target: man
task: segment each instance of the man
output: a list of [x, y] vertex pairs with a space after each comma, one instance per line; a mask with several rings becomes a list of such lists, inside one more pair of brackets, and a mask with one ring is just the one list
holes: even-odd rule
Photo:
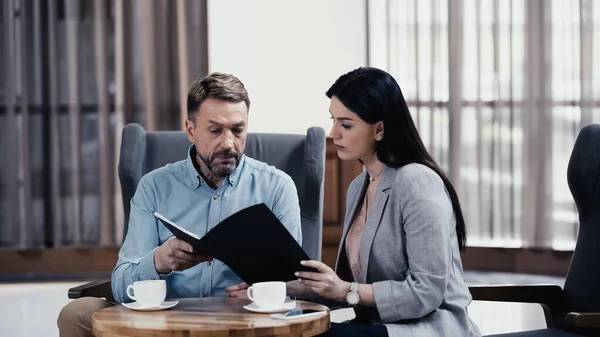
[[[245, 297], [247, 285], [228, 267], [220, 261], [194, 253], [191, 245], [174, 237], [153, 215], [155, 211], [200, 236], [204, 235], [221, 221], [240, 210], [259, 203], [265, 203], [301, 245], [301, 226], [299, 202], [294, 182], [288, 175], [264, 163], [243, 155], [247, 135], [249, 100], [246, 89], [240, 80], [230, 74], [214, 73], [204, 78], [194, 81], [188, 90], [186, 133], [193, 145], [189, 148], [187, 159], [154, 170], [142, 178], [132, 199], [128, 233], [120, 250], [117, 264], [112, 274], [112, 290], [115, 300], [120, 303], [131, 301], [126, 294], [127, 286], [139, 280], [165, 279], [167, 283], [167, 298], [216, 297], [224, 296]], [[61, 310], [58, 320], [60, 337], [91, 336], [91, 317], [92, 313], [115, 304], [96, 298], [82, 298], [71, 302]]]

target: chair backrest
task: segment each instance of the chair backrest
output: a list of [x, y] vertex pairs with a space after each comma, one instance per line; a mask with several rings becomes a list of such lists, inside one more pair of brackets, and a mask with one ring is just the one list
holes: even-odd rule
[[[303, 240], [303, 248], [311, 259], [320, 260], [322, 243], [322, 225], [325, 155], [325, 134], [323, 128], [313, 127], [308, 129], [306, 135], [251, 133], [247, 135], [245, 154], [250, 157], [267, 163], [287, 173], [293, 180], [297, 188], [300, 203]], [[121, 185], [125, 218], [123, 238], [127, 232], [130, 208], [130, 201], [142, 176], [147, 173], [166, 164], [187, 158], [187, 150], [191, 144], [183, 131], [169, 131], [147, 132], [138, 124], [127, 124], [123, 130], [119, 167], [119, 177]]]
[[565, 295], [564, 304], [565, 311], [600, 312], [600, 244], [600, 184], [600, 124], [585, 126], [580, 132], [575, 143], [568, 166], [567, 175], [568, 184], [578, 210], [580, 223], [579, 232], [576, 245], [565, 282], [564, 291]]

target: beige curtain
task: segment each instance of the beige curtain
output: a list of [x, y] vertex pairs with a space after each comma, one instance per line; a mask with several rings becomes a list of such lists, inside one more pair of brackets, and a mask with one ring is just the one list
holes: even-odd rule
[[600, 5], [588, 0], [369, 0], [369, 63], [390, 71], [400, 83], [426, 145], [457, 186], [466, 218], [470, 245], [513, 247], [549, 247], [559, 250], [568, 250], [574, 247], [578, 226], [576, 209], [567, 186], [566, 169], [575, 138], [583, 125], [600, 122], [600, 59], [599, 54], [600, 42]]
[[0, 161], [0, 247], [23, 249], [68, 246], [115, 246], [122, 241], [123, 215], [117, 172], [121, 128], [125, 123], [139, 122], [149, 130], [180, 129], [185, 115], [185, 94], [191, 79], [207, 73], [207, 26], [205, 0], [140, 0], [14, 0], [2, 2], [0, 15], [2, 29], [0, 55], [3, 61], [0, 79], [0, 153], [6, 160]]

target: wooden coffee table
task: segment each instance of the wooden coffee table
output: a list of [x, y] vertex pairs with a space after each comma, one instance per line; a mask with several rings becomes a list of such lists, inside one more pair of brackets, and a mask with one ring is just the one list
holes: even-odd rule
[[250, 312], [243, 308], [244, 305], [251, 304], [249, 300], [225, 298], [200, 298], [196, 299], [182, 299], [175, 308], [159, 311], [135, 311], [119, 305], [101, 310], [93, 315], [93, 332], [96, 337], [148, 336], [191, 337], [211, 336], [215, 337], [226, 336], [314, 336], [327, 331], [330, 327], [329, 309], [325, 306], [303, 301], [297, 301], [296, 309], [314, 309], [327, 311], [327, 315], [290, 320], [271, 319], [269, 314], [262, 314]]

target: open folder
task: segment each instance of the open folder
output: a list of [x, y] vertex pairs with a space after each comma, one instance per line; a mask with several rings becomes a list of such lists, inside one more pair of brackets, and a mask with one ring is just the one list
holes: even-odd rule
[[266, 281], [288, 281], [298, 279], [294, 274], [297, 271], [316, 271], [312, 268], [302, 266], [299, 261], [310, 260], [308, 256], [284, 226], [265, 204], [261, 203], [244, 209], [230, 216], [221, 222], [201, 238], [193, 233], [172, 222], [157, 212], [153, 213], [176, 237], [191, 244], [197, 253], [218, 259], [228, 266], [248, 284]]

